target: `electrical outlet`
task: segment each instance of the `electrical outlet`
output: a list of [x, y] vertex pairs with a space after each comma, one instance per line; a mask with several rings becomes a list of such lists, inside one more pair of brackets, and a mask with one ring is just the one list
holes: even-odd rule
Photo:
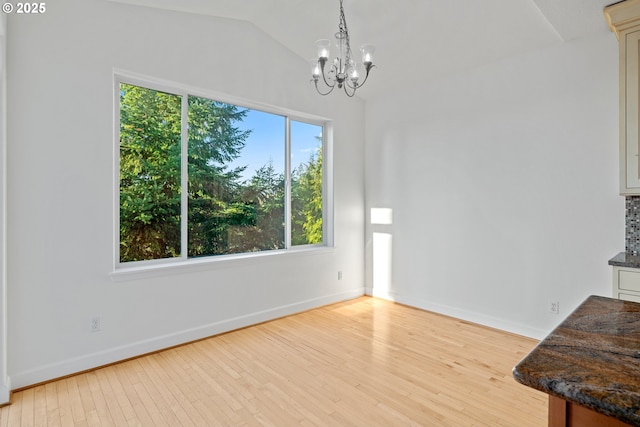
[[92, 332], [96, 332], [100, 331], [100, 317], [95, 317], [91, 319], [90, 326], [90, 331]]
[[338, 271], [338, 280], [342, 280], [343, 276], [343, 272], [342, 271]]
[[550, 301], [549, 304], [548, 308], [549, 312], [556, 314], [559, 314], [559, 301]]

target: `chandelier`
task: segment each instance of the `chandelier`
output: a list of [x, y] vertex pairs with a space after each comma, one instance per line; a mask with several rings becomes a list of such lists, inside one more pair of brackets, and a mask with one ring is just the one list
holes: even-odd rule
[[366, 83], [370, 70], [374, 67], [372, 60], [375, 46], [370, 44], [361, 45], [362, 63], [358, 63], [353, 60], [348, 30], [343, 8], [343, 0], [340, 0], [340, 11], [339, 30], [335, 35], [338, 54], [328, 66], [330, 42], [327, 38], [316, 41], [318, 52], [318, 57], [312, 61], [312, 76], [317, 92], [323, 96], [329, 94], [337, 87], [344, 90], [348, 97], [353, 97], [357, 89]]

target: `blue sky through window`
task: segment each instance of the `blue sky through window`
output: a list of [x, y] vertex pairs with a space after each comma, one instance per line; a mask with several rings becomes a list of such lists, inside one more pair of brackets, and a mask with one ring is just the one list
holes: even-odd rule
[[[237, 124], [242, 130], [251, 129], [252, 133], [247, 140], [240, 157], [231, 163], [230, 167], [248, 166], [242, 176], [242, 180], [250, 180], [256, 170], [271, 162], [276, 172], [284, 173], [284, 166], [285, 116], [249, 109], [243, 122]], [[302, 163], [307, 162], [312, 154], [322, 146], [322, 141], [316, 138], [322, 134], [322, 126], [292, 120], [291, 124], [292, 144], [292, 152], [291, 161], [293, 170]]]

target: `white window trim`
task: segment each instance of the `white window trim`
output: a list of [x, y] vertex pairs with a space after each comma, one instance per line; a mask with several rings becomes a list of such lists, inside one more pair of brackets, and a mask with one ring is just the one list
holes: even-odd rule
[[[330, 119], [232, 96], [227, 94], [205, 90], [120, 69], [113, 69], [114, 78], [113, 157], [113, 264], [110, 276], [113, 281], [121, 281], [141, 279], [176, 273], [243, 266], [242, 264], [269, 261], [272, 257], [297, 256], [332, 253], [334, 249], [333, 176], [333, 124]], [[120, 155], [119, 148], [120, 104], [119, 89], [121, 83], [130, 84], [177, 95], [183, 97], [182, 114], [186, 117], [187, 102], [183, 102], [190, 95], [211, 99], [245, 108], [284, 116], [286, 124], [285, 163], [285, 249], [192, 258], [186, 257], [187, 221], [182, 221], [181, 240], [182, 253], [180, 257], [164, 259], [119, 263], [120, 199], [119, 191], [120, 183]], [[291, 196], [290, 131], [290, 120], [323, 126], [323, 243], [306, 245], [291, 246], [291, 223], [290, 212]], [[183, 200], [188, 197], [187, 192], [182, 192], [182, 215], [186, 218], [187, 203]], [[187, 178], [187, 168], [183, 163], [182, 170], [183, 189]], [[182, 161], [187, 162], [186, 145], [182, 144]], [[187, 126], [182, 126], [183, 139], [187, 131]]]

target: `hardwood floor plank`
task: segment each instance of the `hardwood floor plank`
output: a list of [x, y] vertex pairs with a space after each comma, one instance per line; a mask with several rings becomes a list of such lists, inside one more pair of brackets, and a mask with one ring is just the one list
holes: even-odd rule
[[61, 426], [64, 427], [74, 427], [73, 417], [69, 395], [68, 390], [68, 384], [66, 379], [62, 379], [56, 382], [57, 389], [56, 393], [58, 398], [58, 406], [60, 414]]
[[110, 367], [106, 367], [95, 371], [96, 378], [99, 385], [99, 391], [104, 397], [104, 402], [105, 402], [109, 412], [109, 416], [115, 426], [125, 426], [129, 424], [122, 409], [121, 400], [127, 413], [133, 414], [133, 410], [129, 402], [123, 399], [122, 393], [116, 394], [112, 388], [107, 372], [111, 371]]
[[200, 388], [186, 372], [182, 360], [179, 356], [181, 348], [177, 348], [157, 355], [167, 363], [163, 363], [164, 370], [167, 375], [168, 383], [171, 387], [172, 392], [181, 408], [189, 417], [191, 425], [206, 425], [206, 421], [199, 412], [193, 405], [193, 402], [197, 400], [199, 395], [204, 395]]
[[139, 377], [163, 416], [169, 426], [186, 426], [191, 422], [189, 417], [176, 400], [170, 390], [169, 384], [163, 381], [159, 374], [162, 370], [155, 358], [148, 357], [139, 359], [138, 361], [142, 370], [138, 372]]
[[[142, 398], [145, 398], [144, 393], [140, 394], [141, 385], [137, 375], [137, 366], [136, 369], [127, 369], [128, 375], [116, 375], [122, 371], [108, 369], [107, 375], [118, 398], [118, 402], [126, 402], [123, 408], [123, 413], [126, 407], [126, 419], [129, 425], [134, 425], [138, 423], [144, 426], [148, 425], [150, 426], [154, 425], [154, 421], [150, 413], [154, 408], [151, 407], [147, 408]], [[137, 359], [126, 363], [124, 367], [127, 368], [137, 365]]]
[[[189, 401], [185, 396], [181, 388], [177, 386], [176, 381], [171, 376], [173, 372], [171, 365], [175, 360], [166, 353], [155, 355], [149, 360], [151, 368], [158, 368], [158, 387], [164, 388], [167, 393], [166, 398], [171, 404], [171, 408], [183, 426], [188, 426], [193, 425], [194, 421], [190, 414], [193, 410]], [[180, 381], [179, 376], [177, 381]]]
[[44, 385], [45, 390], [47, 413], [47, 423], [48, 427], [61, 427], [61, 422], [60, 413], [58, 403], [57, 386], [56, 382], [50, 382]]
[[72, 416], [73, 416], [74, 425], [79, 425], [86, 420], [85, 410], [84, 403], [82, 400], [78, 384], [78, 380], [85, 376], [74, 376], [66, 379], [68, 394], [69, 392], [69, 400], [71, 407]]
[[47, 419], [47, 408], [46, 391], [44, 385], [41, 385], [34, 388], [34, 427], [47, 427], [48, 422]]
[[206, 426], [396, 426], [545, 426], [547, 419], [547, 395], [516, 383], [511, 376], [511, 368], [537, 343], [530, 339], [371, 297], [362, 297], [250, 327], [13, 393], [12, 404], [0, 409], [0, 427], [168, 426], [175, 427]]
[[92, 415], [92, 422], [96, 425], [104, 427], [112, 427], [114, 426], [112, 418], [110, 416], [109, 409], [104, 395], [100, 386], [98, 378], [95, 371], [86, 373], [86, 378], [89, 390], [95, 406], [95, 415]]
[[24, 397], [23, 395], [24, 402], [22, 406], [21, 422], [27, 425], [34, 425], [34, 389], [33, 388], [25, 390]]
[[80, 375], [75, 377], [77, 381], [77, 388], [79, 393], [85, 421], [87, 426], [93, 426], [100, 425], [100, 423], [95, 402], [93, 398], [89, 384], [89, 375]]
[[0, 409], [0, 412], [5, 413], [6, 411], [6, 417], [8, 427], [18, 426], [22, 426], [26, 427], [28, 424], [22, 424], [22, 409], [25, 393], [22, 392], [18, 393], [13, 393], [12, 395], [11, 404]]
[[7, 410], [6, 412], [0, 411], [0, 427], [8, 427], [8, 421], [9, 411]]

